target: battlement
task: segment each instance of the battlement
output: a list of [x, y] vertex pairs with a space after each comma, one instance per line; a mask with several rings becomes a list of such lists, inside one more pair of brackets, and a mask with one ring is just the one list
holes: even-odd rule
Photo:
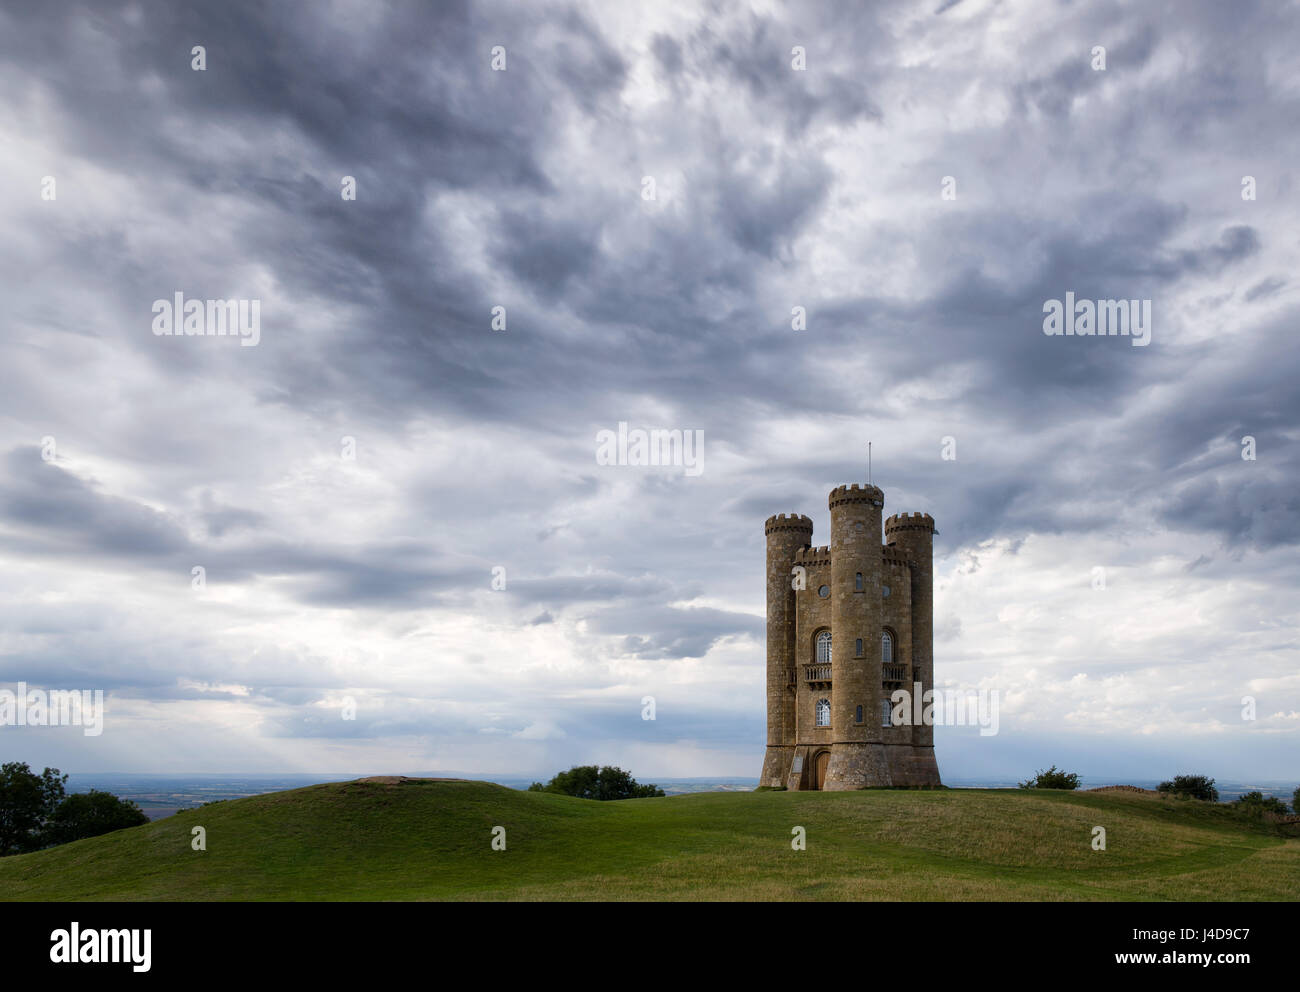
[[877, 506], [883, 507], [883, 491], [879, 488], [869, 484], [865, 485], [854, 484], [840, 486], [830, 492], [828, 499], [829, 508], [833, 509], [838, 505], [857, 503], [865, 503]]
[[776, 531], [795, 531], [811, 534], [813, 530], [813, 524], [810, 518], [801, 514], [782, 514], [774, 514], [766, 520], [764, 527], [765, 534], [770, 534]]
[[885, 564], [893, 566], [911, 568], [912, 564], [911, 560], [899, 551], [891, 547], [882, 548], [882, 559]]
[[933, 517], [927, 513], [916, 512], [895, 514], [887, 518], [884, 523], [884, 531], [886, 535], [899, 530], [923, 530], [933, 533], [937, 533]]
[[829, 546], [807, 546], [795, 551], [793, 563], [807, 567], [832, 564], [832, 560]]

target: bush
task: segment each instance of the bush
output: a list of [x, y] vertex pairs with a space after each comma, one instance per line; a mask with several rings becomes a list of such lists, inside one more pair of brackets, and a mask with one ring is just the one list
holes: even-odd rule
[[1214, 784], [1215, 780], [1204, 776], [1178, 775], [1170, 781], [1162, 782], [1158, 787], [1157, 791], [1185, 797], [1199, 799], [1212, 802], [1218, 802], [1219, 794]]
[[1265, 818], [1266, 813], [1285, 817], [1288, 811], [1286, 804], [1281, 800], [1272, 796], [1265, 797], [1260, 791], [1253, 791], [1242, 795], [1231, 805], [1244, 814], [1257, 818]]
[[1079, 787], [1080, 781], [1077, 773], [1068, 773], [1063, 770], [1058, 770], [1054, 764], [1047, 770], [1040, 770], [1036, 772], [1035, 776], [1025, 782], [1019, 783], [1019, 787], [1023, 789], [1051, 789], [1074, 790]]
[[664, 792], [654, 785], [642, 785], [636, 782], [629, 773], [615, 766], [575, 766], [567, 771], [558, 773], [548, 784], [533, 782], [526, 791], [557, 793], [601, 801], [664, 796]]
[[65, 793], [66, 775], [48, 767], [38, 776], [26, 763], [10, 762], [0, 766], [0, 856], [28, 852], [149, 822], [136, 804], [99, 790], [69, 795]]
[[134, 802], [122, 799], [106, 791], [92, 790], [88, 792], [69, 795], [58, 805], [46, 826], [43, 839], [46, 845], [61, 844], [147, 823], [149, 819]]

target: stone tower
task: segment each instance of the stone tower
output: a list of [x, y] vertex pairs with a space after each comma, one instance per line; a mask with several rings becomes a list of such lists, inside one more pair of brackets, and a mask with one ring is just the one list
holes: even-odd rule
[[933, 688], [932, 516], [923, 513], [894, 515], [883, 522], [885, 545], [881, 545], [883, 494], [879, 487], [854, 485], [838, 487], [830, 493], [831, 545], [812, 546], [813, 524], [807, 516], [779, 514], [765, 522], [767, 569], [767, 745], [760, 785], [793, 789], [851, 790], [875, 786], [939, 786], [932, 727], [913, 721], [895, 725], [891, 693], [905, 689], [910, 699]]

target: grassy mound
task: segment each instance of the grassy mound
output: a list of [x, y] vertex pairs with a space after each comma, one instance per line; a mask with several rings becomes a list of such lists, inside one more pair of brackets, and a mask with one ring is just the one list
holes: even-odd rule
[[[130, 829], [37, 853], [0, 860], [0, 897], [11, 900], [770, 899], [783, 900], [1294, 900], [1300, 892], [1300, 839], [1279, 836], [1279, 827], [1236, 819], [1225, 807], [1140, 794], [1002, 790], [720, 793], [600, 803], [470, 781], [393, 779], [321, 785], [216, 804]], [[190, 849], [194, 826], [206, 828], [207, 851]], [[491, 850], [492, 829], [505, 827], [507, 850]], [[1105, 827], [1107, 850], [1092, 850], [1093, 827]], [[790, 849], [795, 826], [806, 830], [806, 851]]]

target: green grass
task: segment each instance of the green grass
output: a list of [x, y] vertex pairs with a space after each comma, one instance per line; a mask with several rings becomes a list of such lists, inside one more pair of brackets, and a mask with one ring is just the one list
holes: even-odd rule
[[[1278, 827], [1236, 819], [1226, 807], [1137, 794], [1004, 790], [719, 793], [601, 803], [474, 782], [410, 780], [398, 783], [358, 782], [331, 784], [219, 803], [127, 830], [0, 862], [0, 898], [12, 900], [222, 900], [603, 899], [742, 900], [1295, 900], [1300, 893], [1300, 839], [1280, 836]], [[207, 851], [191, 851], [191, 828], [206, 827]], [[491, 830], [506, 827], [507, 851], [491, 851]], [[1107, 830], [1107, 851], [1091, 850], [1092, 827]], [[807, 850], [791, 850], [792, 827], [806, 829]]]

